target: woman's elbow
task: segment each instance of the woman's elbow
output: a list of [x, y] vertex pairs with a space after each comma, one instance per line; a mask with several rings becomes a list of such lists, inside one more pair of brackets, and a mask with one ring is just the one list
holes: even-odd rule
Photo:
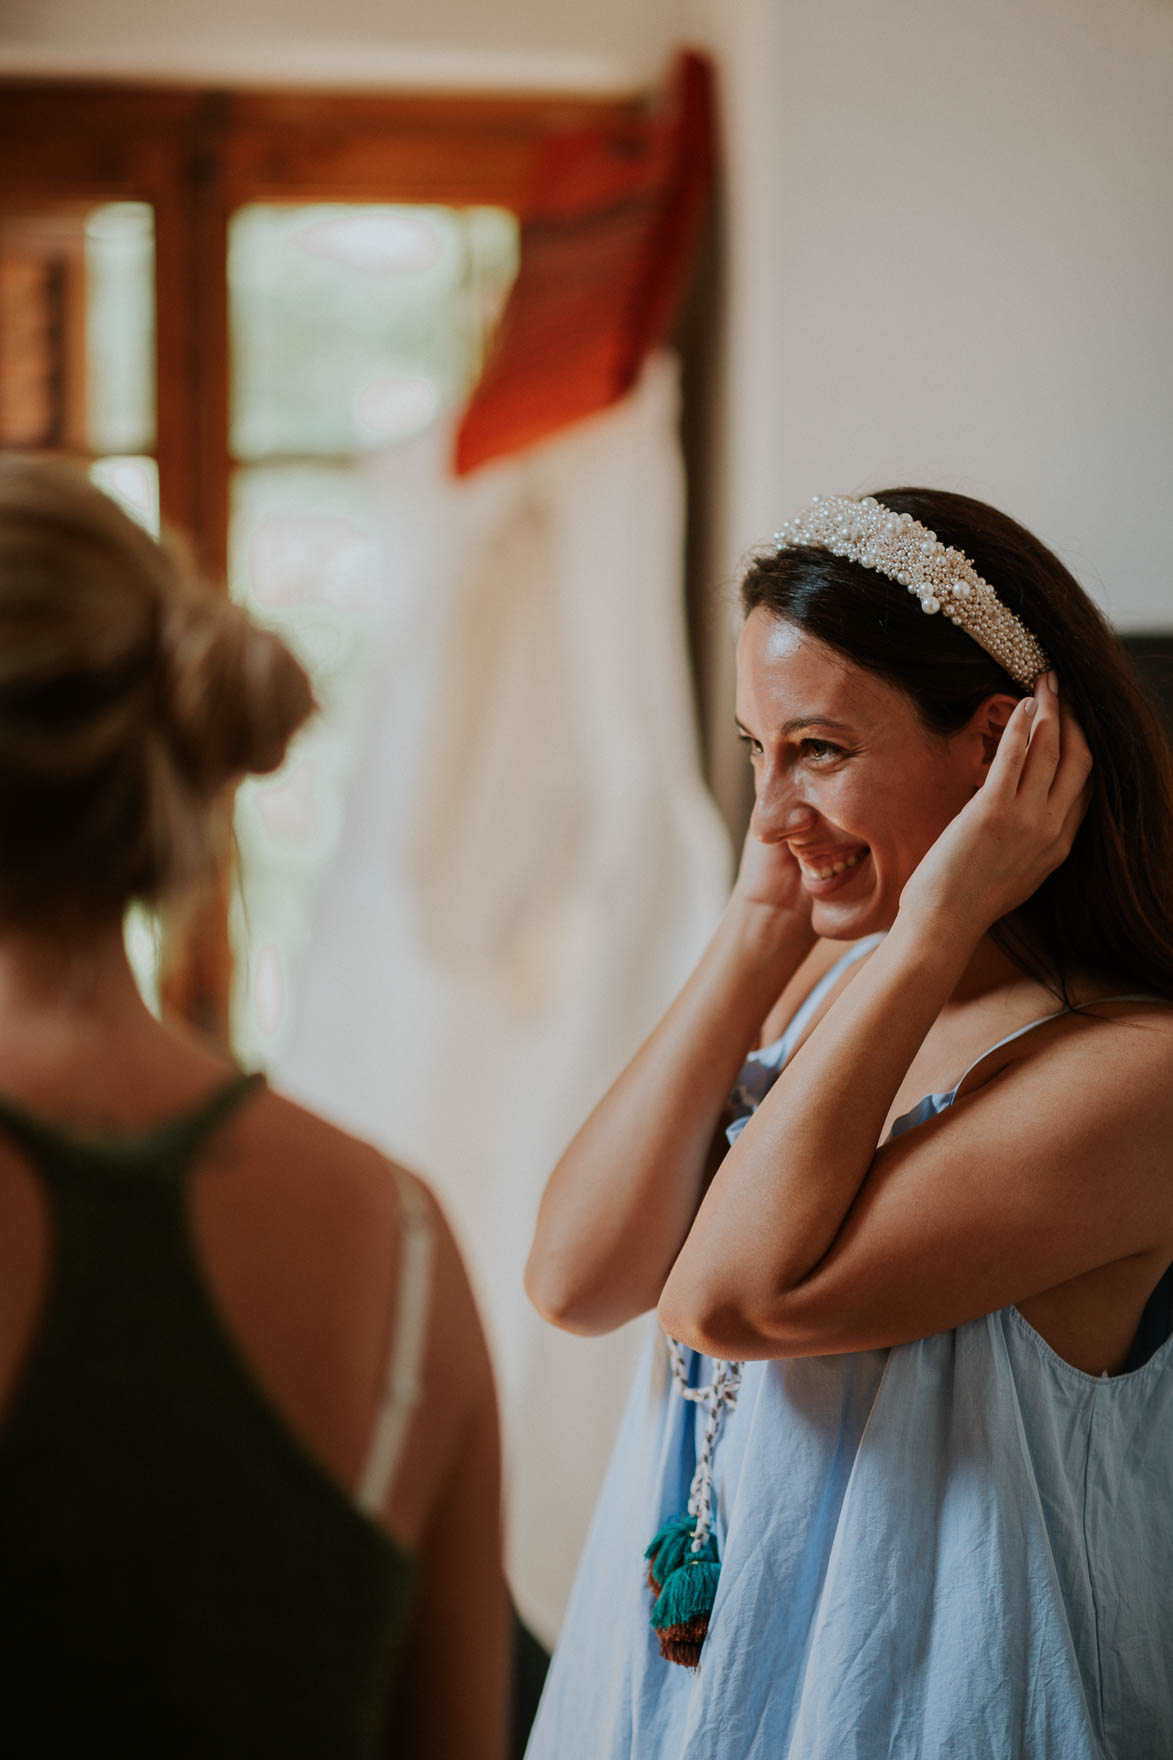
[[670, 1337], [710, 1357], [732, 1358], [737, 1354], [727, 1346], [732, 1338], [740, 1336], [743, 1318], [737, 1306], [718, 1296], [717, 1292], [698, 1287], [674, 1271], [668, 1278], [657, 1305], [657, 1320], [663, 1331]]
[[574, 1317], [575, 1307], [572, 1294], [563, 1282], [554, 1274], [545, 1254], [540, 1253], [535, 1244], [528, 1257], [524, 1274], [524, 1288], [529, 1301], [543, 1320], [562, 1329], [574, 1330]]
[[562, 1330], [584, 1337], [601, 1336], [623, 1322], [611, 1317], [595, 1291], [581, 1287], [575, 1279], [560, 1273], [559, 1268], [548, 1253], [540, 1252], [536, 1243], [528, 1258], [524, 1275], [524, 1288], [529, 1301], [544, 1321]]
[[656, 1310], [659, 1324], [669, 1336], [711, 1358], [729, 1360], [776, 1358], [808, 1354], [775, 1312], [765, 1313], [740, 1295], [715, 1289], [691, 1288], [674, 1274], [668, 1279]]

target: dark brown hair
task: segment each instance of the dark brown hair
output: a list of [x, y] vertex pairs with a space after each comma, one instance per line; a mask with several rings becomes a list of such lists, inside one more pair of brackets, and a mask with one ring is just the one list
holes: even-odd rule
[[[1112, 628], [1057, 557], [1019, 524], [976, 499], [942, 491], [901, 488], [874, 492], [884, 506], [922, 522], [945, 544], [963, 551], [1043, 646], [1059, 679], [1061, 693], [1084, 731], [1094, 758], [1091, 802], [1068, 858], [1015, 913], [995, 926], [995, 938], [1020, 967], [1069, 1002], [1068, 979], [1085, 972], [1108, 983], [1173, 998], [1173, 764], [1164, 730]], [[792, 623], [908, 694], [927, 729], [943, 736], [960, 730], [990, 695], [1024, 692], [978, 644], [944, 616], [925, 616], [916, 597], [884, 575], [818, 549], [803, 547], [758, 555], [745, 574], [740, 597], [746, 615], [759, 606]]]
[[0, 460], [0, 822], [5, 846], [0, 868], [0, 921], [27, 925], [116, 919], [132, 899], [156, 902], [199, 881], [219, 856], [231, 787], [245, 775], [277, 769], [293, 734], [315, 707], [309, 679], [287, 647], [197, 576], [181, 546], [158, 544], [79, 471], [61, 462], [10, 455]]

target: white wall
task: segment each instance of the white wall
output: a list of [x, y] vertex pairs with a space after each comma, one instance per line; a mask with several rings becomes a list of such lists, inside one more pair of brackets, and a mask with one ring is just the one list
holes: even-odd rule
[[1173, 627], [1166, 487], [1173, 453], [1173, 8], [1164, 0], [712, 0], [696, 0], [694, 22], [723, 62], [729, 183], [724, 465], [715, 576], [812, 494], [908, 481], [958, 488], [1001, 505], [1054, 546], [1122, 628]]
[[681, 0], [592, 0], [589, 5], [560, 0], [339, 0], [204, 0], [193, 6], [186, 0], [5, 0], [0, 12], [0, 72], [82, 73], [256, 83], [285, 80], [339, 83], [421, 83], [436, 86], [534, 87], [583, 91], [641, 88], [655, 78], [676, 34]]

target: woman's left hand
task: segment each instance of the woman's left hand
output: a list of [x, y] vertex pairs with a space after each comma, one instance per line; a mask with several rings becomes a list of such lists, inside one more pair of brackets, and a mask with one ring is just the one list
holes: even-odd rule
[[1033, 696], [1020, 701], [1005, 727], [983, 785], [934, 842], [902, 890], [900, 916], [956, 923], [978, 939], [999, 919], [1022, 904], [1067, 857], [1090, 799], [1092, 756], [1074, 716], [1062, 704], [1050, 674], [1037, 680]]

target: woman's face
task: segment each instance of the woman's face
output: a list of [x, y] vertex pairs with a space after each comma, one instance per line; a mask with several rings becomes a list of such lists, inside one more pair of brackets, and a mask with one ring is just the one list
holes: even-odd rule
[[957, 735], [942, 739], [926, 730], [906, 694], [760, 606], [746, 620], [738, 650], [737, 718], [753, 764], [756, 800], [750, 829], [762, 843], [786, 846], [798, 862], [816, 933], [830, 939], [851, 939], [892, 926], [903, 886], [934, 840], [979, 787], [996, 742], [982, 735], [989, 720], [1003, 723], [1014, 699], [991, 699], [992, 718], [979, 716]]

